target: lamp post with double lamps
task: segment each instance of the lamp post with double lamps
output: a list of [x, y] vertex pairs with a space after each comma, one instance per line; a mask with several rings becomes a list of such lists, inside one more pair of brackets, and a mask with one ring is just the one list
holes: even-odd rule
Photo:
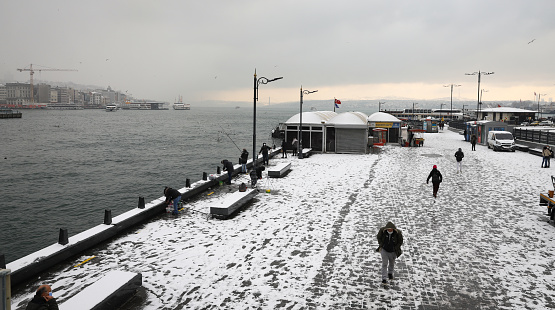
[[478, 120], [478, 115], [480, 107], [481, 101], [480, 103], [481, 98], [480, 97], [481, 93], [480, 88], [481, 75], [490, 75], [495, 73], [493, 72], [483, 72], [479, 71], [477, 72], [469, 73], [465, 73], [465, 75], [478, 75], [478, 90], [477, 94], [478, 98], [476, 114], [476, 120]]
[[298, 157], [299, 159], [303, 159], [303, 155], [302, 150], [303, 150], [302, 145], [302, 112], [303, 98], [303, 94], [309, 95], [308, 94], [317, 92], [319, 90], [312, 91], [304, 90], [304, 92], [301, 85], [300, 92], [300, 119], [298, 143]]
[[545, 96], [548, 94], [538, 94], [538, 122], [541, 118], [541, 113], [540, 104], [540, 100], [541, 96]]
[[448, 85], [444, 85], [444, 87], [450, 87], [451, 91], [450, 102], [451, 106], [450, 107], [450, 120], [454, 119], [453, 118], [453, 108], [452, 104], [453, 92], [453, 87], [459, 87], [463, 85], [455, 84], [450, 84]]
[[257, 78], [256, 70], [255, 68], [254, 79], [254, 88], [253, 111], [253, 171], [256, 167], [257, 157], [258, 157], [256, 151], [256, 103], [258, 100], [258, 88], [260, 84], [265, 84], [284, 78], [282, 77], [275, 78], [271, 79], [268, 79], [264, 77]]

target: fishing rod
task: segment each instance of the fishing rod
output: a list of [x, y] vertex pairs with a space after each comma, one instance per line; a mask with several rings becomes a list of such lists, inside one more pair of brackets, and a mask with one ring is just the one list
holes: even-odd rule
[[227, 133], [220, 124], [219, 126], [222, 130], [222, 131], [231, 141], [238, 149], [241, 153], [242, 151], [233, 140]]

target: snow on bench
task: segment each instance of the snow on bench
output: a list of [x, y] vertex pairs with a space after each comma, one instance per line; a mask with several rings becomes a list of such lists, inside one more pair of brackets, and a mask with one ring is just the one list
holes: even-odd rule
[[281, 163], [277, 165], [272, 167], [268, 170], [268, 176], [271, 177], [282, 177], [288, 173], [291, 167], [291, 163]]
[[312, 148], [303, 148], [301, 151], [301, 152], [303, 155], [303, 157], [309, 157], [312, 153]]
[[542, 149], [534, 148], [529, 148], [528, 152], [531, 154], [535, 155], [542, 156], [543, 151]]
[[210, 207], [210, 213], [213, 217], [217, 218], [226, 219], [230, 216], [247, 202], [251, 200], [259, 192], [254, 189], [248, 189], [244, 192], [238, 191], [226, 196], [222, 199], [216, 202], [215, 205]]
[[135, 295], [137, 289], [142, 286], [142, 274], [122, 271], [111, 271], [101, 279], [86, 288], [63, 303], [59, 307], [60, 310], [70, 310], [79, 309], [83, 310], [90, 309], [116, 309], [126, 302]]

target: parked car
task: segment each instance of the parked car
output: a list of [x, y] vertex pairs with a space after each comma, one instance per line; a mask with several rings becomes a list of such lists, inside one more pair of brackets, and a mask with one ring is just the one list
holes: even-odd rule
[[542, 120], [539, 124], [539, 126], [553, 126], [553, 122], [548, 120], [544, 120], [543, 122]]
[[540, 121], [534, 121], [529, 125], [534, 126], [538, 126], [540, 123]]
[[488, 138], [487, 142], [488, 148], [492, 148], [495, 151], [505, 150], [514, 152], [516, 148], [514, 138], [511, 132], [505, 131], [490, 131], [488, 134]]
[[528, 122], [523, 122], [519, 125], [522, 126], [528, 126], [531, 124]]

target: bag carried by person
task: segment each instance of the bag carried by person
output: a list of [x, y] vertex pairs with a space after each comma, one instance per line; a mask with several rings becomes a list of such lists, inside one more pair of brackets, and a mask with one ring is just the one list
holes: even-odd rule
[[245, 192], [247, 189], [247, 187], [245, 183], [241, 183], [239, 186], [239, 191], [241, 192]]

